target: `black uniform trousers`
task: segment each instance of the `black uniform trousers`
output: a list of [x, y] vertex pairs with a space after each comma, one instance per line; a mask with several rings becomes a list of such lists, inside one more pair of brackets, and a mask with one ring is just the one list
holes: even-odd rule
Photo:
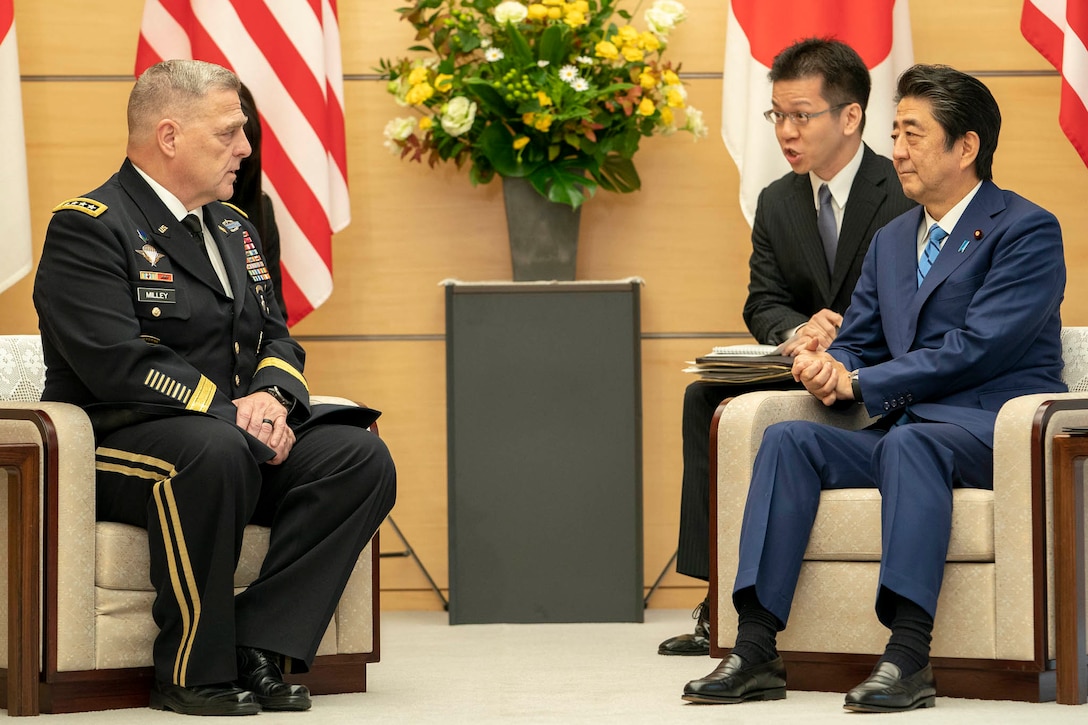
[[712, 514], [709, 509], [710, 477], [709, 459], [711, 426], [716, 409], [724, 399], [759, 390], [773, 390], [796, 389], [800, 385], [791, 379], [779, 382], [751, 385], [698, 381], [689, 384], [685, 392], [682, 417], [682, 441], [683, 465], [679, 537], [676, 569], [679, 573], [705, 581], [709, 580], [709, 528]]
[[[284, 655], [295, 672], [309, 668], [359, 555], [395, 503], [395, 467], [384, 443], [366, 428], [320, 423], [300, 433], [285, 463], [275, 466], [257, 463], [242, 431], [234, 425], [210, 416], [184, 415], [124, 427], [101, 440], [96, 451], [98, 519], [136, 525], [148, 529], [151, 560], [151, 582], [156, 593], [153, 615], [160, 632], [153, 647], [156, 679], [185, 686], [230, 682], [236, 678], [236, 646], [251, 646]], [[246, 523], [271, 526], [270, 546], [258, 577], [244, 592], [235, 597], [234, 576]]]

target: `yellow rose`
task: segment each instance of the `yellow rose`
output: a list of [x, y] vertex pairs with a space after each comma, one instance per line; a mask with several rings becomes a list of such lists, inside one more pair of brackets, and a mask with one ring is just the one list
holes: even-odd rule
[[629, 62], [641, 62], [645, 56], [644, 52], [635, 46], [623, 46], [622, 53], [625, 59]]
[[418, 67], [413, 69], [409, 75], [408, 80], [409, 84], [415, 86], [428, 80], [428, 69], [424, 67]]
[[658, 85], [658, 78], [651, 72], [644, 70], [639, 76], [639, 83], [641, 87], [647, 90], [650, 90], [654, 88]]
[[548, 9], [545, 5], [538, 3], [530, 5], [528, 9], [528, 17], [530, 20], [539, 21], [548, 17]]
[[674, 108], [682, 108], [685, 104], [685, 95], [675, 87], [667, 89], [665, 95], [668, 106]]
[[570, 3], [568, 6], [576, 10], [584, 15], [588, 15], [590, 11], [589, 3], [585, 0], [576, 0], [574, 3]]
[[406, 95], [406, 101], [411, 105], [418, 105], [423, 103], [432, 97], [434, 93], [434, 89], [429, 83], [421, 83], [412, 87]]
[[600, 41], [595, 47], [595, 56], [608, 60], [615, 60], [619, 54], [618, 48], [611, 42], [607, 41]]
[[453, 75], [440, 74], [435, 77], [434, 86], [438, 92], [448, 92], [452, 87]]
[[536, 114], [531, 112], [523, 113], [522, 122], [526, 125], [532, 126], [535, 122]]
[[553, 105], [553, 101], [545, 92], [541, 91], [537, 91], [536, 95], [539, 103], [542, 108], [547, 107]]
[[638, 113], [643, 116], [652, 116], [656, 109], [654, 102], [649, 98], [643, 98], [640, 103], [638, 109]]
[[565, 4], [565, 0], [542, 0], [543, 4], [547, 6], [562, 6]]
[[618, 33], [621, 43], [625, 45], [630, 44], [637, 44], [639, 37], [639, 33], [633, 26], [627, 25], [619, 29]]
[[563, 15], [563, 9], [560, 7], [550, 7], [547, 14], [549, 19], [554, 20], [560, 19]]
[[661, 44], [657, 37], [651, 33], [647, 32], [643, 32], [639, 37], [639, 46], [648, 52], [654, 52], [660, 49]]
[[430, 117], [424, 117], [419, 120], [418, 126], [420, 130], [425, 131], [430, 130], [433, 126], [433, 119]]
[[522, 136], [515, 139], [513, 143], [513, 148], [516, 150], [521, 150], [529, 143], [530, 139], [524, 136]]
[[665, 70], [662, 74], [662, 78], [667, 85], [678, 85], [681, 83], [680, 79], [676, 73], [670, 70]]
[[661, 110], [661, 123], [666, 126], [672, 126], [674, 122], [674, 113], [670, 108], [666, 107]]
[[588, 24], [588, 21], [582, 12], [575, 10], [571, 10], [565, 16], [564, 21], [567, 25], [573, 28], [577, 28]]
[[541, 132], [545, 132], [549, 131], [554, 119], [549, 115], [543, 114], [538, 116], [534, 124], [534, 127]]

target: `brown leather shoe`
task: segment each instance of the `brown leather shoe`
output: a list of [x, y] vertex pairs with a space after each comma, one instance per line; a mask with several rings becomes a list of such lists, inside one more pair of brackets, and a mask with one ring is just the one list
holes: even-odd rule
[[187, 687], [157, 681], [153, 684], [150, 696], [149, 708], [157, 710], [167, 710], [182, 714], [212, 716], [252, 715], [261, 712], [261, 707], [256, 700], [253, 693], [230, 684], [206, 685]]
[[251, 691], [262, 708], [271, 711], [298, 711], [307, 710], [312, 706], [308, 689], [302, 685], [285, 683], [281, 669], [278, 663], [279, 656], [259, 649], [248, 647], [237, 647], [238, 684]]
[[709, 599], [704, 599], [693, 612], [692, 616], [696, 621], [694, 634], [684, 634], [669, 638], [660, 644], [658, 653], [662, 655], [677, 656], [708, 656], [710, 652], [709, 611]]
[[935, 682], [931, 666], [927, 664], [923, 669], [907, 677], [903, 677], [899, 667], [889, 662], [880, 662], [866, 680], [847, 692], [844, 704], [845, 709], [858, 712], [896, 712], [935, 706]]
[[749, 665], [738, 655], [730, 654], [713, 672], [703, 678], [689, 682], [685, 687], [682, 699], [699, 704], [733, 704], [751, 700], [777, 700], [786, 698], [786, 674], [783, 661], [780, 656], [768, 662], [756, 665]]

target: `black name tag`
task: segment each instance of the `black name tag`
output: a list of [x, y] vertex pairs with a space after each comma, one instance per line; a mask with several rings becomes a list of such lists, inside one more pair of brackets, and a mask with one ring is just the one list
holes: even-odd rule
[[158, 303], [176, 303], [176, 290], [172, 288], [151, 288], [137, 287], [138, 299], [141, 302]]

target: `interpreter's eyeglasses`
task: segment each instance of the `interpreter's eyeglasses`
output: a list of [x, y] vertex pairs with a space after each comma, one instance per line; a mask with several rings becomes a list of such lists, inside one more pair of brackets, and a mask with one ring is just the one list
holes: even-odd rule
[[763, 116], [767, 121], [775, 125], [780, 125], [788, 118], [794, 126], [804, 126], [812, 119], [843, 108], [851, 104], [849, 102], [840, 104], [819, 112], [792, 112], [786, 113], [773, 110], [766, 111]]

